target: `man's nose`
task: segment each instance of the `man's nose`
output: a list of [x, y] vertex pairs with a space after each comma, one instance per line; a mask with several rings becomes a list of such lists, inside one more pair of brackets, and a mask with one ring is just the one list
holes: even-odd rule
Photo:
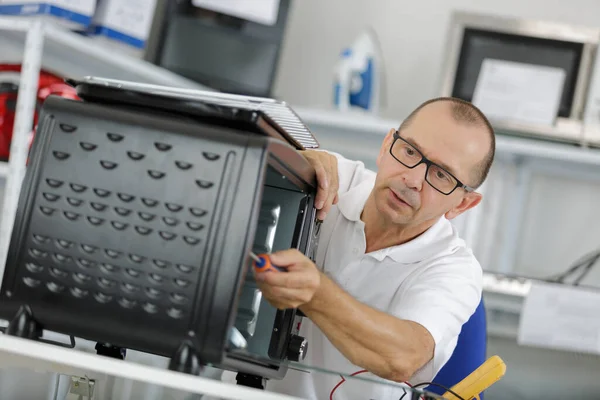
[[403, 178], [405, 183], [408, 188], [416, 190], [421, 191], [423, 184], [425, 180], [425, 176], [427, 168], [426, 164], [423, 163], [411, 169], [406, 169], [403, 174]]

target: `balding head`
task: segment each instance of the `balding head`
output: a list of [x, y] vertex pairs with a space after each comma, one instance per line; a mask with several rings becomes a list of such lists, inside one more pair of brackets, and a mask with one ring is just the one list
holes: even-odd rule
[[418, 107], [404, 122], [398, 130], [390, 129], [383, 142], [377, 160], [377, 174], [372, 192], [365, 206], [365, 217], [368, 221], [370, 215], [392, 231], [397, 231], [394, 235], [415, 237], [430, 227], [443, 216], [448, 219], [453, 219], [480, 203], [483, 195], [470, 189], [479, 186], [486, 177], [493, 159], [495, 146], [494, 133], [485, 116], [472, 104], [453, 98], [432, 99]]
[[430, 105], [447, 106], [449, 112], [454, 120], [458, 123], [473, 127], [482, 127], [482, 133], [486, 136], [483, 138], [487, 143], [487, 151], [482, 156], [480, 161], [473, 166], [471, 173], [471, 180], [470, 185], [476, 188], [480, 186], [486, 179], [494, 159], [495, 153], [495, 136], [493, 128], [483, 112], [471, 103], [457, 98], [447, 97], [441, 97], [426, 101], [419, 106], [404, 120], [399, 129], [400, 132], [406, 129], [416, 117], [419, 112]]

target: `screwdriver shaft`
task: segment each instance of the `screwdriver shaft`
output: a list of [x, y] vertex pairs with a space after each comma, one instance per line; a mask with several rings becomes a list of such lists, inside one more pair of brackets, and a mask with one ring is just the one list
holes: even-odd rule
[[255, 261], [259, 263], [261, 262], [260, 258], [255, 254], [252, 252], [249, 253], [249, 254], [251, 258]]

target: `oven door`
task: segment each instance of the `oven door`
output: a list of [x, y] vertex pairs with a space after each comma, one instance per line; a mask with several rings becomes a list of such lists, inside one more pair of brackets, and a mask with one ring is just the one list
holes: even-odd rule
[[[290, 152], [277, 145], [270, 149], [276, 153], [269, 155], [260, 194], [252, 248], [254, 254], [269, 253], [292, 248], [296, 248], [314, 260], [317, 239], [316, 212], [314, 208], [314, 171], [310, 168], [306, 168], [307, 162], [297, 151]], [[306, 340], [298, 335], [302, 316], [296, 309], [279, 310], [263, 299], [251, 269], [252, 260], [248, 257], [248, 271], [240, 293], [230, 342], [223, 368], [279, 380], [284, 377], [287, 370], [285, 362], [302, 360], [307, 346]]]

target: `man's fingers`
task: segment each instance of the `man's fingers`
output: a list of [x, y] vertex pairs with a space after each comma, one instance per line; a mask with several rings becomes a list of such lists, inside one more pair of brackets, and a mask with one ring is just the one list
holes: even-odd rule
[[[337, 179], [332, 179], [329, 183], [327, 190], [319, 189], [325, 199], [323, 203], [317, 204], [321, 207], [316, 207], [319, 211], [317, 214], [317, 218], [322, 221], [325, 219], [330, 210], [332, 205], [334, 204], [334, 200], [337, 195], [337, 184], [332, 184], [337, 182]], [[334, 174], [330, 169], [327, 173], [329, 177], [334, 177]]]
[[257, 280], [273, 287], [295, 288], [296, 289], [317, 287], [319, 283], [318, 280], [318, 276], [301, 271], [281, 272], [265, 272], [257, 275]]
[[330, 182], [331, 190], [333, 190], [336, 194], [339, 188], [338, 171], [338, 160], [334, 157], [333, 156], [329, 158], [329, 171], [331, 178], [332, 181]]
[[271, 287], [262, 289], [263, 296], [274, 303], [273, 305], [279, 308], [295, 308], [311, 300], [312, 296], [312, 292], [300, 289], [276, 287]]
[[273, 305], [279, 308], [295, 308], [310, 301], [320, 284], [321, 276], [315, 264], [297, 249], [289, 249], [276, 252], [269, 255], [272, 264], [285, 268], [285, 272], [270, 271], [254, 274], [259, 287], [265, 297]]
[[316, 216], [319, 221], [324, 221], [327, 215], [328, 211], [322, 209], [318, 211]]
[[309, 260], [303, 253], [296, 249], [287, 249], [285, 250], [281, 250], [270, 254], [269, 256], [273, 264], [284, 267], [287, 267], [305, 262]]
[[327, 191], [327, 198], [317, 217], [321, 220], [325, 219], [330, 210], [331, 206], [337, 202], [337, 196], [339, 187], [337, 165], [337, 159], [334, 157], [329, 157], [328, 160], [327, 165], [325, 168], [327, 172], [329, 179]]
[[328, 196], [329, 186], [327, 175], [325, 168], [322, 163], [315, 164], [315, 169], [317, 180], [318, 188], [316, 197], [315, 202], [315, 208], [320, 209], [325, 205]]
[[318, 186], [314, 206], [318, 210], [317, 217], [320, 220], [324, 220], [332, 205], [336, 199], [339, 185], [338, 178], [337, 158], [324, 152], [318, 152], [307, 150], [303, 154], [315, 170]]

